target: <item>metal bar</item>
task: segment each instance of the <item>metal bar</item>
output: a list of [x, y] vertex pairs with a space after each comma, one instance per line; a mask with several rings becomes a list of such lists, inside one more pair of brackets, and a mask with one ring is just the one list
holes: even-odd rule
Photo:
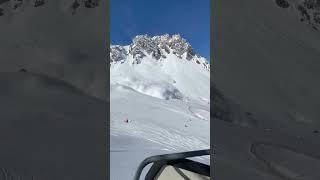
[[139, 179], [144, 168], [146, 166], [151, 163], [159, 161], [166, 161], [182, 159], [193, 157], [208, 155], [210, 155], [210, 149], [206, 149], [208, 150], [202, 150], [185, 152], [168, 154], [153, 156], [147, 158], [141, 162], [138, 168], [134, 177], [134, 180], [139, 180]]

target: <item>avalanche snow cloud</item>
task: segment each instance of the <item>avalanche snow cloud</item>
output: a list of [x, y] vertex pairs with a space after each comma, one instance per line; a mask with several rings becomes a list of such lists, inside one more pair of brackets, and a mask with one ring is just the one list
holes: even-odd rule
[[140, 35], [135, 37], [132, 44], [127, 46], [111, 46], [111, 63], [111, 84], [117, 84], [129, 87], [138, 92], [162, 99], [182, 99], [187, 98], [202, 99], [209, 100], [209, 76], [210, 66], [206, 59], [196, 54], [189, 43], [179, 35], [174, 35], [170, 36], [166, 34], [166, 35], [150, 37], [146, 35]]
[[[145, 158], [151, 155], [160, 154], [169, 152], [177, 152], [202, 149], [208, 149], [210, 140], [209, 134], [210, 120], [209, 122], [210, 106], [209, 98], [210, 94], [210, 65], [206, 59], [195, 53], [191, 45], [179, 35], [170, 35], [166, 34], [164, 35], [151, 37], [147, 35], [139, 35], [134, 38], [132, 44], [124, 46], [116, 45], [111, 45], [110, 58], [110, 96], [111, 120], [110, 124], [111, 142], [111, 179], [128, 179], [132, 178], [139, 163]], [[199, 159], [205, 163], [209, 163], [209, 157]], [[125, 169], [127, 173], [120, 173]]]

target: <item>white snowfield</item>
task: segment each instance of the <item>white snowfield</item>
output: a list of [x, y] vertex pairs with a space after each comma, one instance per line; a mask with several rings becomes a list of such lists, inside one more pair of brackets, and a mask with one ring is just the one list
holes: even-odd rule
[[[201, 57], [195, 57], [191, 60], [186, 60], [186, 53], [179, 59], [175, 54], [167, 53], [166, 58], [156, 59], [146, 53], [147, 55], [141, 59], [141, 63], [137, 64], [133, 63], [136, 59], [128, 53], [126, 59], [121, 62], [111, 63], [110, 68], [111, 81], [110, 90], [111, 122], [110, 127], [111, 137], [111, 163], [111, 179], [132, 179], [136, 169], [141, 161], [150, 156], [155, 155], [173, 152], [180, 152], [194, 150], [206, 149], [210, 148], [210, 123], [209, 119], [210, 109], [210, 71], [195, 61], [201, 62], [206, 60]], [[198, 160], [209, 164], [209, 157], [196, 158]], [[127, 45], [124, 49], [130, 49]], [[124, 121], [128, 118], [128, 123]]]

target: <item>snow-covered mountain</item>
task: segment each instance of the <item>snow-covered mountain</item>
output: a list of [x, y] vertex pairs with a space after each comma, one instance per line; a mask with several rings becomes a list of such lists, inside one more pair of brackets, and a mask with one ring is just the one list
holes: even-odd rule
[[147, 35], [139, 35], [134, 38], [132, 44], [126, 46], [112, 45], [110, 52], [110, 64], [111, 84], [120, 84], [131, 88], [141, 93], [162, 99], [187, 99], [191, 98], [209, 101], [209, 97], [210, 69], [210, 65], [206, 59], [195, 53], [193, 49], [189, 43], [179, 35], [166, 35], [150, 37]]
[[[210, 66], [206, 59], [196, 54], [191, 45], [179, 35], [165, 35], [150, 37], [146, 35], [140, 35], [133, 38], [132, 44], [124, 46], [115, 45], [111, 46], [110, 57], [111, 57], [110, 68], [110, 114], [111, 150], [111, 179], [131, 179], [139, 163], [145, 158], [152, 155], [161, 154], [171, 152], [179, 152], [191, 150], [206, 149], [210, 147], [210, 101]], [[209, 157], [199, 159], [205, 163], [209, 163]]]
[[191, 45], [183, 38], [178, 34], [173, 35], [165, 34], [165, 35], [150, 37], [147, 35], [138, 35], [133, 39], [133, 43], [127, 46], [123, 46], [115, 45], [111, 46], [111, 62], [123, 62], [123, 60], [129, 57], [132, 57], [132, 63], [140, 64], [142, 59], [148, 55], [157, 60], [163, 60], [168, 58], [168, 55], [172, 54], [176, 57], [180, 59], [185, 59], [189, 61], [193, 61], [202, 66], [206, 69], [210, 69], [209, 63], [202, 57], [195, 53]]

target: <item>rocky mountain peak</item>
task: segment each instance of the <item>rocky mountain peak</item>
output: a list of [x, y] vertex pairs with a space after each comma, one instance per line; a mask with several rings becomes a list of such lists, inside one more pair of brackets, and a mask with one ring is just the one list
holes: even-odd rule
[[152, 54], [157, 60], [161, 58], [161, 57], [165, 58], [167, 54], [172, 53], [177, 55], [177, 57], [182, 58], [183, 53], [187, 53], [187, 57], [186, 55], [187, 60], [191, 60], [194, 56], [195, 54], [193, 49], [189, 43], [183, 38], [178, 34], [175, 34], [171, 36], [167, 34], [163, 34], [165, 35], [151, 37], [147, 35], [140, 35], [136, 36], [133, 40], [133, 44], [130, 45], [130, 49], [134, 56], [140, 57], [144, 57], [146, 55], [142, 52], [145, 51], [148, 53], [146, 54]]
[[[165, 35], [156, 36], [142, 35], [138, 35], [133, 38], [133, 42], [126, 48], [121, 46], [111, 46], [110, 52], [111, 62], [120, 62], [124, 60], [126, 56], [131, 55], [135, 59], [135, 63], [139, 64], [143, 58], [147, 56], [147, 55], [151, 55], [154, 59], [158, 60], [166, 58], [168, 54], [172, 54], [176, 55], [180, 59], [184, 58], [189, 61], [201, 58], [200, 56], [196, 54], [191, 45], [183, 38], [179, 34], [175, 34], [170, 36], [169, 34], [163, 34]], [[209, 65], [207, 62], [202, 62], [204, 66], [208, 69]], [[201, 64], [199, 60], [196, 60], [198, 64]]]

